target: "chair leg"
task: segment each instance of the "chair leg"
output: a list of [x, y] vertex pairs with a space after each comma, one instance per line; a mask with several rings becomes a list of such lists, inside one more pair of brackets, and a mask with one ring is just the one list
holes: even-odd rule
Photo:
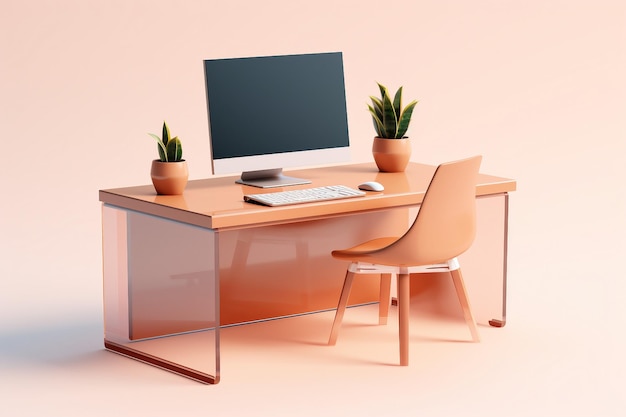
[[410, 294], [410, 274], [397, 274], [398, 286], [398, 303], [399, 325], [400, 360], [400, 366], [407, 366], [409, 362], [409, 316]]
[[470, 304], [465, 285], [463, 280], [461, 270], [459, 269], [450, 271], [451, 273], [456, 292], [462, 308], [464, 317], [467, 324], [469, 326], [473, 341], [475, 342], [479, 342], [480, 338], [476, 324], [475, 320], [471, 311]]
[[348, 300], [350, 293], [354, 277], [355, 274], [348, 270], [346, 273], [345, 279], [339, 303], [337, 309], [330, 336], [328, 344], [331, 345], [335, 345], [337, 340], [339, 328], [340, 328], [347, 305]]
[[379, 325], [387, 324], [389, 308], [391, 300], [390, 301], [391, 287], [391, 274], [381, 274], [380, 281], [379, 313]]

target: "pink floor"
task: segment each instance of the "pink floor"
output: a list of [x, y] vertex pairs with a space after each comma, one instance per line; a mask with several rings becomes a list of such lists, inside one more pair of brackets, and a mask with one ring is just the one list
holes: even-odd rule
[[222, 379], [219, 385], [205, 385], [103, 350], [100, 338], [101, 326], [98, 320], [84, 320], [74, 317], [56, 326], [26, 329], [1, 335], [0, 353], [6, 368], [0, 381], [2, 404], [20, 415], [131, 415], [162, 416], [185, 415], [287, 416], [352, 415], [387, 415], [406, 411], [417, 415], [440, 416], [468, 415], [493, 416], [620, 416], [624, 405], [619, 385], [624, 373], [624, 359], [614, 332], [607, 332], [607, 317], [597, 317], [596, 326], [589, 326], [595, 318], [562, 310], [543, 315], [550, 302], [546, 297], [526, 298], [517, 289], [510, 298], [508, 324], [503, 328], [480, 326], [482, 343], [473, 343], [459, 313], [432, 314], [414, 303], [412, 307], [410, 367], [398, 367], [397, 321], [394, 307], [387, 326], [377, 326], [377, 305], [352, 308], [347, 311], [337, 345], [333, 347], [325, 346], [334, 312], [328, 312], [228, 328], [222, 331]]

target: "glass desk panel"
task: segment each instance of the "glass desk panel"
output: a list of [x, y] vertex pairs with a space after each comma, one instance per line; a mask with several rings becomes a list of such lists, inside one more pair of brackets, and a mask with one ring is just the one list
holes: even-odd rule
[[[219, 231], [221, 325], [227, 325], [325, 310], [336, 308], [339, 300], [348, 262], [335, 259], [331, 256], [331, 250], [349, 247], [382, 236], [400, 236], [408, 228], [409, 210], [405, 207], [386, 210], [291, 223], [223, 231]], [[349, 305], [378, 302], [380, 285], [377, 276], [370, 276], [365, 279], [357, 280], [351, 292]]]
[[215, 267], [217, 258], [217, 235], [215, 231], [111, 206], [104, 204], [102, 216], [103, 220], [104, 330], [105, 348], [205, 383], [219, 383], [219, 277]]

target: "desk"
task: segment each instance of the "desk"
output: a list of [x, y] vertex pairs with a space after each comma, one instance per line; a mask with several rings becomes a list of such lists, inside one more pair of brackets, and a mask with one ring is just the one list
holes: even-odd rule
[[[330, 257], [331, 249], [351, 246], [371, 238], [403, 233], [416, 214], [436, 167], [412, 162], [403, 173], [380, 173], [373, 162], [293, 171], [289, 175], [311, 179], [313, 184], [302, 187], [342, 184], [355, 187], [363, 181], [378, 181], [386, 187], [383, 193], [368, 193], [366, 197], [273, 208], [243, 203], [243, 194], [260, 192], [258, 188], [236, 184], [233, 176], [190, 181], [182, 196], [159, 196], [150, 185], [99, 191], [102, 204], [103, 244], [104, 340], [108, 349], [205, 383], [218, 383], [220, 378], [219, 327], [335, 308], [341, 290], [346, 264]], [[509, 179], [480, 174], [477, 189], [478, 230], [474, 245], [460, 259], [478, 323], [504, 326], [506, 319], [506, 284], [508, 193], [515, 190], [516, 182]], [[350, 305], [377, 301], [379, 283], [374, 280], [359, 280], [351, 294]]]

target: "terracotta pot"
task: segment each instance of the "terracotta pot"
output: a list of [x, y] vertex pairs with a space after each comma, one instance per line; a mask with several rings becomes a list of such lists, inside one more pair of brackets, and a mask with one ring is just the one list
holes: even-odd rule
[[380, 172], [403, 172], [408, 164], [411, 154], [411, 144], [409, 138], [391, 139], [375, 137], [373, 143], [372, 150], [374, 159]]
[[176, 162], [162, 162], [159, 160], [153, 160], [151, 168], [151, 177], [154, 187], [158, 194], [165, 195], [182, 195], [188, 180], [188, 169], [186, 161], [184, 160]]

